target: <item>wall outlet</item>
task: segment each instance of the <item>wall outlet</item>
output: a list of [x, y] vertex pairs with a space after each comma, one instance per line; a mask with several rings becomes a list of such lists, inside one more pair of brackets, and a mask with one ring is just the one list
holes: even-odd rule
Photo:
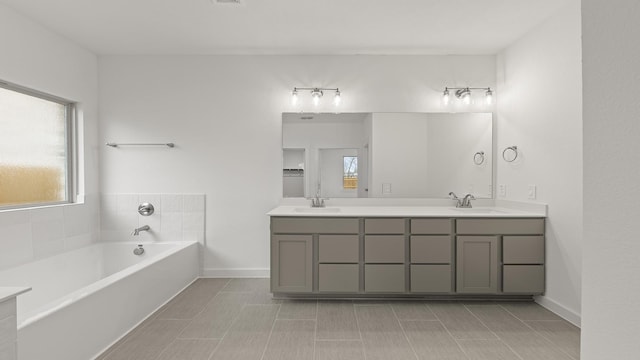
[[392, 192], [391, 187], [391, 183], [383, 183], [382, 186], [382, 193], [385, 194], [391, 194]]
[[537, 195], [536, 193], [537, 193], [536, 185], [528, 185], [528, 199], [535, 200]]
[[502, 197], [506, 197], [506, 190], [507, 192], [506, 185], [504, 184], [500, 184], [499, 187], [499, 196]]

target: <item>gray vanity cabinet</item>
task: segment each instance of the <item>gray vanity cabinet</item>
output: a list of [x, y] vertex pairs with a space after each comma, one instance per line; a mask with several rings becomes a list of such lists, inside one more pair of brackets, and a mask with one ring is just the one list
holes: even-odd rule
[[457, 273], [456, 290], [459, 293], [474, 294], [493, 294], [498, 292], [498, 250], [499, 240], [498, 236], [458, 236], [456, 240], [457, 253], [456, 260], [457, 258], [456, 275]]
[[332, 296], [347, 295], [362, 296], [491, 295], [529, 296], [545, 293], [545, 246], [543, 218], [438, 218], [292, 217], [271, 217], [271, 290], [275, 293], [298, 295], [309, 294]]
[[271, 247], [272, 264], [278, 264], [271, 267], [272, 277], [272, 290], [275, 292], [286, 292], [290, 293], [305, 292], [311, 292], [313, 281], [313, 258], [312, 235], [273, 235]]

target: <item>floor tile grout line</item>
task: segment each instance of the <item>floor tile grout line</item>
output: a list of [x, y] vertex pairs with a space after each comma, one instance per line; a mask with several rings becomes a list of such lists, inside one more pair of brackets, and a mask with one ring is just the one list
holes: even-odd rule
[[[528, 324], [527, 325], [526, 320], [521, 319], [514, 314], [506, 308], [500, 304], [498, 305], [509, 314], [522, 323], [528, 328], [530, 329], [540, 336], [543, 339], [555, 347], [564, 354], [568, 356], [570, 359], [578, 360], [570, 354], [568, 353], [561, 347], [556, 344], [550, 339], [542, 333], [532, 327]], [[562, 321], [560, 320], [545, 320], [548, 321]]]
[[423, 304], [432, 312], [434, 316], [440, 324], [454, 341], [460, 349], [464, 355], [465, 357], [469, 359], [470, 357], [464, 350], [458, 341], [453, 335], [450, 331], [440, 319], [435, 312], [428, 305], [428, 303]]
[[353, 312], [356, 322], [356, 324], [360, 338], [361, 344], [362, 352], [364, 359], [365, 360], [367, 360], [367, 354], [364, 342], [364, 338], [359, 324], [355, 303], [352, 302]]
[[279, 314], [282, 308], [282, 304], [278, 304], [278, 311], [277, 311], [273, 321], [271, 329], [264, 347], [263, 352], [259, 360], [263, 360], [266, 354], [276, 323], [278, 319]]
[[496, 336], [498, 340], [499, 340], [513, 352], [519, 359], [524, 360], [522, 356], [514, 349], [503, 339], [495, 332], [488, 327], [481, 319], [468, 308], [466, 304], [463, 304], [463, 307], [484, 326], [492, 333]]
[[402, 325], [402, 323], [398, 317], [392, 305], [390, 306], [392, 313], [393, 313], [395, 318], [399, 325], [403, 335], [416, 359], [416, 360], [420, 360], [420, 358], [417, 353], [412, 343], [408, 337], [404, 328]]
[[[187, 325], [180, 332], [176, 337], [176, 338], [180, 338], [180, 334], [182, 334], [195, 320], [198, 316], [204, 312], [211, 303], [213, 303], [216, 298], [217, 298], [221, 291], [219, 290], [203, 307], [197, 314], [192, 317]], [[226, 287], [231, 281], [233, 279], [227, 279], [226, 283], [225, 284], [222, 288]]]
[[243, 303], [243, 304], [235, 318], [231, 321], [231, 323], [221, 338], [218, 345], [210, 355], [208, 360], [211, 360], [212, 358], [219, 348], [226, 336], [237, 321], [242, 311], [246, 307], [247, 303]]

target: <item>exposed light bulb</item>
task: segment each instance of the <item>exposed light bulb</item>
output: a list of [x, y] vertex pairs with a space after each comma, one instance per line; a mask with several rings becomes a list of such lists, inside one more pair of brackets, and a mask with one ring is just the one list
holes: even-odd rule
[[471, 93], [469, 89], [467, 88], [462, 92], [461, 97], [462, 103], [465, 105], [470, 105], [471, 101]]
[[322, 98], [323, 93], [322, 91], [316, 88], [311, 91], [311, 93], [314, 106], [318, 106], [320, 101], [321, 96]]
[[487, 88], [487, 90], [485, 93], [485, 101], [487, 105], [492, 105], [493, 103], [493, 93], [491, 89], [489, 88]]
[[295, 87], [292, 93], [292, 97], [291, 101], [293, 106], [297, 105], [297, 104], [299, 100], [298, 92], [296, 88]]
[[341, 94], [339, 90], [337, 88], [336, 90], [333, 101], [335, 106], [339, 106], [341, 102]]
[[442, 96], [442, 102], [445, 106], [449, 105], [450, 101], [450, 94], [448, 88], [445, 88], [445, 89]]

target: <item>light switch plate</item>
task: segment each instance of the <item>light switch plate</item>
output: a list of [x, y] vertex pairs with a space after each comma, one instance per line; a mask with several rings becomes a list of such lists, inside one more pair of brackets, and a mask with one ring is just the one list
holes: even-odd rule
[[537, 196], [537, 190], [536, 185], [528, 185], [528, 199], [535, 200]]
[[506, 185], [504, 184], [500, 184], [499, 187], [499, 196], [502, 197], [506, 197]]
[[391, 194], [392, 192], [391, 187], [391, 183], [383, 183], [382, 186], [382, 193], [385, 194]]

